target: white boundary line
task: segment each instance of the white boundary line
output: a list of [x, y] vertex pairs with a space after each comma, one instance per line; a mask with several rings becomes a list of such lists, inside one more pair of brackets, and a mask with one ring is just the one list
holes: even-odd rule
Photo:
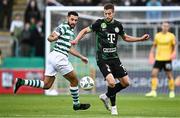
[[[9, 116], [0, 116], [0, 118], [10, 118], [25, 117], [34, 117], [32, 118], [39, 117], [53, 117], [66, 118], [70, 118], [72, 116], [74, 117], [72, 118], [78, 118], [81, 116], [73, 116], [73, 113], [72, 115], [21, 115]], [[127, 118], [180, 118], [178, 117], [158, 117], [144, 116], [123, 116], [119, 115], [116, 117]], [[108, 116], [101, 116], [103, 117], [99, 116], [85, 116], [83, 117], [90, 118], [106, 118], [106, 117], [110, 118], [114, 118], [114, 116], [108, 115], [110, 116], [106, 115]]]

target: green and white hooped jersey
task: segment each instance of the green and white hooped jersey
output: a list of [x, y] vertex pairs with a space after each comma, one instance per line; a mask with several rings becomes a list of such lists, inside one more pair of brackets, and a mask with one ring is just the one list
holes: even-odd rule
[[70, 27], [68, 23], [66, 22], [64, 22], [58, 26], [55, 30], [54, 32], [58, 35], [59, 35], [58, 40], [57, 40], [53, 49], [54, 50], [63, 54], [67, 56], [68, 56], [69, 51], [71, 46], [70, 40], [73, 40], [75, 38], [74, 29]]

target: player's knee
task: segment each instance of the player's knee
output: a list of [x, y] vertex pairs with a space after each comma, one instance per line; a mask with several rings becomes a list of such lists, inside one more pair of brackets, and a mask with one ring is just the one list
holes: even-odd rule
[[127, 87], [130, 85], [130, 81], [128, 76], [124, 77], [123, 80], [122, 78], [120, 82], [122, 86], [126, 88]]
[[124, 84], [124, 87], [128, 87], [130, 84], [131, 83], [127, 82]]
[[122, 86], [126, 88], [127, 87], [130, 85], [130, 82], [128, 81], [124, 82], [121, 82]]
[[109, 82], [108, 85], [109, 87], [114, 88], [116, 83], [112, 81], [113, 82]]
[[116, 82], [113, 76], [109, 74], [106, 78], [107, 82], [108, 82], [108, 86], [112, 88], [114, 88], [116, 83]]

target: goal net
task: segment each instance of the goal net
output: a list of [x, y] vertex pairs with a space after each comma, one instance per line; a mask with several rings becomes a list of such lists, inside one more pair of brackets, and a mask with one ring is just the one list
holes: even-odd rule
[[[180, 75], [180, 62], [177, 60], [180, 58], [179, 51], [180, 46], [179, 42], [180, 38], [180, 7], [171, 7], [115, 7], [115, 18], [121, 22], [122, 22], [124, 28], [126, 33], [133, 36], [140, 36], [146, 33], [150, 34], [150, 40], [145, 42], [128, 43], [120, 39], [117, 44], [119, 57], [124, 65], [128, 71], [132, 85], [127, 89], [123, 92], [138, 93], [144, 93], [150, 90], [150, 78], [152, 66], [148, 62], [148, 56], [150, 48], [152, 45], [153, 38], [156, 33], [160, 30], [160, 25], [162, 21], [168, 21], [171, 23], [171, 27], [170, 31], [176, 35], [177, 43], [177, 59], [173, 61], [174, 73], [175, 79], [179, 81]], [[87, 27], [96, 20], [103, 17], [103, 7], [100, 6], [96, 7], [65, 7], [59, 6], [61, 7], [46, 7], [46, 39], [55, 28], [62, 22], [66, 19], [67, 12], [74, 10], [79, 13], [79, 20], [75, 30], [76, 35], [83, 28]], [[92, 77], [96, 81], [96, 85], [95, 89], [90, 92], [98, 92], [96, 93], [104, 92], [106, 89], [104, 80], [102, 75], [96, 65], [95, 56], [96, 52], [95, 51], [95, 37], [94, 33], [90, 33], [85, 36], [76, 47], [81, 53], [89, 58], [90, 62], [86, 65], [84, 64], [78, 59], [76, 57], [70, 56], [70, 59], [79, 78], [84, 77], [82, 76], [88, 75]], [[168, 85], [167, 78], [163, 71], [159, 75], [159, 82], [158, 91], [165, 94], [168, 90]], [[62, 92], [67, 92], [69, 84], [65, 79], [58, 75], [58, 90]], [[49, 53], [53, 46], [53, 43], [51, 44], [46, 40], [46, 55]], [[177, 91], [179, 88], [177, 83], [177, 85]]]

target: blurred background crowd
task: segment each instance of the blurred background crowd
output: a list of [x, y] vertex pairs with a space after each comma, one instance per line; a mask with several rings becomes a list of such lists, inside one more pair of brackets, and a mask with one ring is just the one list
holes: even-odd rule
[[[0, 21], [1, 41], [1, 46], [0, 47], [4, 56], [23, 56], [27, 57], [32, 56], [44, 56], [44, 32], [45, 34], [44, 27], [44, 19], [45, 5], [44, 1], [28, 0], [1, 0], [0, 3]], [[11, 40], [7, 40], [9, 35], [10, 35]]]

